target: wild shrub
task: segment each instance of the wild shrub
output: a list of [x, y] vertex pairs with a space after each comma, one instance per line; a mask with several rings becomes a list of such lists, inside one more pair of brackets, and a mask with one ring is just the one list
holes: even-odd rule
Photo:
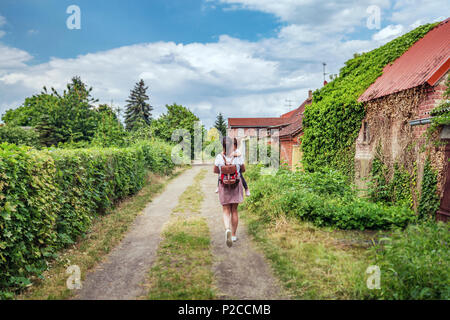
[[381, 271], [381, 281], [380, 290], [372, 290], [367, 294], [369, 298], [412, 300], [433, 299], [450, 300], [450, 288], [449, 284], [450, 274], [450, 224], [427, 222], [420, 225], [411, 225], [403, 231], [397, 231], [389, 238], [372, 249], [376, 262]]
[[[389, 206], [384, 204], [371, 202], [367, 199], [359, 198], [346, 176], [337, 171], [329, 169], [322, 172], [307, 173], [309, 172], [302, 172], [279, 171], [277, 175], [262, 175], [256, 180], [248, 179], [251, 181], [252, 195], [246, 202], [247, 208], [263, 216], [267, 219], [282, 214], [293, 216], [306, 221], [310, 221], [319, 226], [329, 226], [344, 229], [387, 229], [399, 227], [404, 227], [416, 218], [413, 212], [406, 206]], [[258, 177], [253, 172], [249, 178]], [[256, 169], [251, 167], [251, 171]]]

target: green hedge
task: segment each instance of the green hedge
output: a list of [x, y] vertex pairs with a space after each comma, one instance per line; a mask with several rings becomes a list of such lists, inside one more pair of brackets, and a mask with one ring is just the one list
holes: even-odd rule
[[29, 277], [39, 273], [46, 268], [46, 259], [52, 257], [57, 249], [73, 242], [90, 227], [92, 219], [95, 215], [108, 212], [117, 201], [135, 193], [142, 188], [146, 178], [147, 170], [164, 174], [170, 173], [174, 167], [170, 157], [171, 146], [165, 143], [155, 141], [151, 142], [141, 142], [133, 147], [125, 148], [64, 150], [59, 148], [40, 151], [27, 147], [0, 143], [0, 292], [20, 288], [29, 283]]
[[[389, 229], [395, 227], [404, 227], [410, 222], [415, 220], [414, 212], [407, 207], [399, 206], [390, 206], [379, 203], [374, 203], [358, 197], [345, 175], [333, 170], [323, 170], [323, 172], [308, 173], [300, 172], [292, 172], [280, 169], [276, 175], [259, 175], [253, 171], [261, 167], [251, 167], [246, 174], [251, 182], [252, 195], [246, 202], [249, 209], [269, 219], [275, 216], [284, 214], [294, 216], [302, 220], [310, 221], [319, 226], [330, 226], [342, 229]], [[257, 177], [256, 181], [251, 178]]]

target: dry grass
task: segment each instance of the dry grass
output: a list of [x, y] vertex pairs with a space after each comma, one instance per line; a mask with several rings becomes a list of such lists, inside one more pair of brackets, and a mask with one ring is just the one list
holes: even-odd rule
[[247, 222], [250, 232], [271, 262], [273, 268], [293, 298], [300, 299], [357, 299], [360, 295], [361, 290], [365, 290], [365, 270], [370, 265], [366, 246], [374, 235], [369, 233], [354, 231], [337, 231], [316, 227], [311, 224], [282, 216], [269, 223], [262, 222], [257, 215], [245, 211], [240, 214]]
[[77, 265], [81, 268], [82, 281], [89, 270], [94, 268], [121, 240], [128, 230], [129, 226], [133, 223], [137, 215], [141, 213], [153, 196], [162, 191], [169, 180], [181, 173], [185, 169], [178, 169], [171, 177], [163, 177], [150, 173], [146, 183], [139, 193], [120, 203], [110, 214], [96, 218], [88, 234], [74, 245], [60, 252], [58, 258], [51, 262], [49, 268], [43, 275], [44, 279], [36, 279], [33, 284], [27, 291], [16, 297], [18, 299], [67, 299], [73, 297], [77, 292], [67, 289], [66, 282], [68, 276], [64, 273], [69, 265]]

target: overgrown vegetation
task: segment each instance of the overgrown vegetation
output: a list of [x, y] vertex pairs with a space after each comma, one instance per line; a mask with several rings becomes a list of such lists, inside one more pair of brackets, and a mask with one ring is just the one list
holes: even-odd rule
[[368, 298], [412, 300], [433, 299], [439, 299], [446, 300], [450, 299], [450, 288], [449, 284], [450, 274], [450, 224], [429, 222], [418, 225], [411, 225], [406, 230], [395, 232], [392, 237], [372, 249], [372, 253], [375, 257], [375, 264], [379, 266], [381, 271], [381, 290], [366, 292]]
[[336, 231], [318, 227], [308, 222], [300, 221], [294, 217], [279, 216], [268, 220], [249, 209], [239, 213], [248, 226], [249, 232], [257, 242], [291, 296], [295, 299], [360, 299], [365, 289], [365, 271], [370, 263], [369, 255], [365, 247], [375, 235], [356, 231]]
[[421, 195], [418, 207], [418, 211], [420, 218], [433, 219], [440, 205], [440, 200], [439, 196], [437, 192], [437, 174], [431, 166], [429, 159], [427, 159], [425, 163], [423, 176], [421, 188]]
[[147, 169], [159, 173], [170, 173], [174, 166], [171, 160], [171, 146], [161, 142], [143, 142], [135, 146], [127, 148], [62, 150], [58, 149], [39, 151], [28, 147], [5, 144], [0, 144], [0, 227], [3, 231], [0, 235], [0, 291], [20, 289], [30, 283], [29, 277], [40, 273], [46, 269], [48, 260], [53, 258], [57, 249], [72, 243], [90, 227], [92, 219], [98, 214], [110, 212], [115, 202], [137, 192], [144, 185]]
[[410, 174], [409, 171], [395, 163], [393, 167], [394, 171], [391, 178], [387, 165], [386, 166], [380, 158], [376, 157], [373, 160], [370, 180], [368, 184], [368, 194], [371, 200], [375, 202], [382, 202], [387, 204], [404, 206], [413, 209], [413, 197], [412, 190], [415, 190], [416, 178], [415, 174]]
[[304, 134], [302, 141], [304, 168], [310, 171], [314, 171], [326, 166], [330, 166], [340, 170], [352, 178], [354, 169], [354, 149], [353, 145], [361, 126], [361, 122], [365, 114], [363, 104], [357, 102], [358, 97], [381, 75], [384, 67], [399, 57], [417, 41], [437, 24], [428, 24], [419, 27], [404, 35], [395, 39], [379, 48], [363, 54], [355, 54], [354, 58], [346, 62], [344, 67], [340, 70], [339, 76], [322, 88], [314, 92], [312, 104], [306, 107], [303, 120]]
[[447, 77], [445, 84], [447, 88], [443, 96], [443, 100], [440, 105], [433, 109], [431, 113], [432, 117], [432, 122], [427, 130], [429, 137], [440, 128], [444, 125], [450, 125], [450, 99], [449, 101], [450, 95], [450, 77]]
[[390, 206], [380, 203], [374, 203], [362, 198], [358, 197], [352, 185], [348, 183], [348, 178], [337, 171], [330, 169], [312, 173], [304, 172], [291, 172], [287, 170], [280, 170], [274, 175], [261, 175], [252, 171], [261, 169], [260, 165], [250, 168], [246, 174], [249, 180], [259, 176], [257, 180], [252, 182], [252, 195], [247, 202], [248, 208], [269, 220], [281, 215], [284, 215], [306, 221], [311, 221], [317, 226], [330, 226], [342, 229], [387, 229], [399, 227], [403, 228], [409, 223], [415, 220], [414, 212], [410, 208], [403, 206]]

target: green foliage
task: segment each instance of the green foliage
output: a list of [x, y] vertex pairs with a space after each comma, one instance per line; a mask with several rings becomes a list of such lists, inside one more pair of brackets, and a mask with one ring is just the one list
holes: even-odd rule
[[150, 104], [146, 102], [150, 99], [146, 93], [148, 87], [145, 86], [145, 82], [141, 79], [135, 86], [131, 92], [127, 102], [125, 114], [125, 122], [127, 130], [132, 131], [136, 129], [135, 126], [138, 122], [142, 122], [147, 125], [151, 125], [150, 124], [152, 117], [151, 112], [153, 108]]
[[70, 150], [58, 149], [40, 151], [27, 147], [4, 143], [0, 145], [0, 230], [0, 291], [20, 289], [28, 284], [31, 276], [38, 274], [46, 268], [46, 261], [53, 256], [58, 248], [74, 242], [89, 229], [92, 218], [98, 214], [107, 213], [117, 201], [140, 190], [144, 183], [148, 169], [158, 173], [170, 173], [175, 165], [171, 161], [171, 146], [161, 141], [143, 141], [129, 148], [98, 148]]
[[38, 148], [40, 147], [39, 136], [34, 129], [26, 129], [16, 126], [7, 125], [3, 126], [0, 126], [0, 144], [5, 142], [18, 145], [24, 145]]
[[440, 105], [433, 109], [431, 113], [432, 117], [432, 122], [427, 131], [429, 137], [441, 127], [444, 125], [450, 125], [450, 99], [449, 101], [450, 95], [450, 77], [447, 77], [445, 84], [447, 88], [443, 96], [444, 99]]
[[394, 165], [394, 170], [393, 177], [389, 179], [388, 167], [383, 162], [380, 158], [376, 157], [373, 161], [372, 166], [371, 178], [368, 184], [368, 194], [371, 200], [375, 202], [383, 202], [389, 204], [403, 205], [413, 209], [413, 202], [412, 191], [415, 186], [416, 179], [415, 174], [410, 174], [403, 166], [399, 166], [396, 162]]
[[446, 300], [450, 299], [450, 288], [449, 284], [450, 274], [450, 252], [449, 248], [450, 240], [450, 224], [428, 222], [420, 225], [411, 225], [402, 232], [398, 231], [389, 239], [373, 248], [372, 252], [376, 258], [376, 264], [381, 268], [381, 290], [373, 290], [368, 294], [370, 298], [409, 300], [438, 299]]
[[[343, 229], [387, 229], [395, 227], [404, 227], [415, 218], [414, 214], [410, 209], [403, 206], [390, 206], [369, 202], [368, 200], [359, 198], [348, 180], [348, 176], [331, 169], [323, 169], [322, 172], [291, 172], [287, 170], [281, 170], [275, 175], [263, 175], [252, 184], [252, 195], [246, 202], [249, 209], [269, 219], [275, 216], [284, 214], [296, 217], [302, 220], [310, 221], [319, 226], [331, 226]], [[247, 175], [248, 179], [258, 176], [252, 172], [253, 167]]]
[[154, 136], [162, 139], [169, 142], [171, 140], [173, 132], [177, 129], [187, 129], [193, 138], [194, 134], [194, 127], [195, 123], [199, 121], [199, 118], [187, 108], [181, 105], [174, 104], [172, 105], [166, 105], [167, 111], [166, 113], [162, 115], [156, 120], [152, 121], [151, 127], [153, 132]]
[[425, 163], [423, 176], [421, 190], [421, 195], [418, 208], [418, 213], [421, 218], [434, 218], [436, 213], [439, 208], [440, 202], [439, 196], [437, 192], [437, 174], [431, 166], [429, 159], [427, 159]]
[[118, 119], [118, 118], [114, 111], [107, 106], [100, 105], [99, 108], [100, 119], [97, 126], [92, 142], [92, 145], [96, 146], [105, 147], [123, 147], [127, 145], [127, 139], [128, 135], [123, 126]]
[[219, 113], [217, 116], [214, 126], [220, 133], [224, 138], [226, 135], [227, 129], [227, 125], [222, 113]]
[[62, 94], [60, 94], [52, 88], [52, 92], [48, 93], [45, 87], [41, 93], [25, 100], [24, 105], [15, 110], [11, 110], [7, 111], [3, 119], [7, 124], [23, 126], [34, 126], [40, 135], [40, 143], [45, 146], [55, 146], [60, 143], [86, 141], [90, 141], [94, 135], [99, 118], [99, 114], [91, 104], [97, 101], [91, 97], [92, 88], [87, 88], [79, 77], [74, 77]]
[[[184, 129], [188, 131], [190, 135], [191, 139], [191, 158], [194, 159], [194, 139], [195, 123], [199, 122], [199, 118], [192, 112], [187, 108], [181, 105], [174, 104], [172, 105], [166, 105], [167, 111], [166, 113], [161, 115], [157, 120], [152, 121], [151, 128], [152, 136], [156, 137], [168, 142], [172, 142], [172, 135], [176, 129]], [[202, 125], [201, 137], [207, 136], [206, 131]]]
[[399, 57], [418, 40], [437, 24], [429, 24], [417, 28], [377, 49], [360, 55], [355, 55], [354, 59], [349, 60], [341, 70], [339, 76], [321, 89], [314, 92], [312, 104], [306, 107], [303, 120], [304, 134], [302, 141], [304, 168], [309, 171], [313, 171], [324, 166], [331, 166], [338, 169], [351, 176], [353, 174], [354, 142], [357, 137], [365, 112], [363, 104], [357, 102], [358, 97], [381, 75], [384, 67]]

